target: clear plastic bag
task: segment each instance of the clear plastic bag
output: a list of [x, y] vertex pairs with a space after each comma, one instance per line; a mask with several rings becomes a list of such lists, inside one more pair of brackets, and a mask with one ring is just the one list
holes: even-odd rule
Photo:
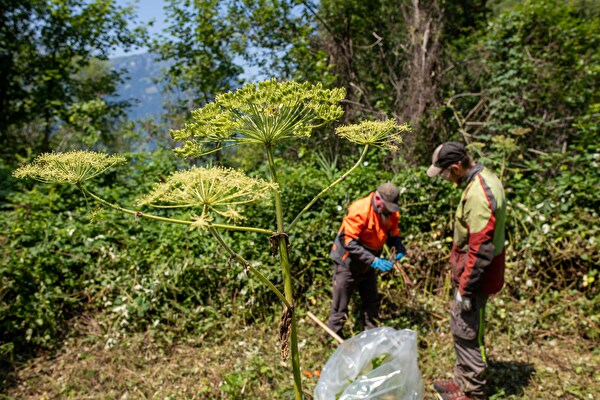
[[424, 391], [422, 376], [417, 363], [417, 337], [416, 332], [408, 329], [398, 330], [388, 327], [382, 327], [365, 331], [347, 340], [338, 347], [322, 369], [320, 378], [314, 392], [314, 400], [356, 400], [360, 399], [395, 400], [422, 400]]

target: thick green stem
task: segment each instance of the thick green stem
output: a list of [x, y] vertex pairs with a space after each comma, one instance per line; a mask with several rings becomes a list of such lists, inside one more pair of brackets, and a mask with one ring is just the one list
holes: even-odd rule
[[329, 186], [324, 189], [305, 206], [295, 218], [291, 223], [288, 228], [288, 232], [291, 232], [303, 214], [320, 198], [328, 191], [336, 185], [342, 181], [351, 173], [357, 168], [364, 159], [369, 149], [369, 145], [365, 145], [362, 153], [358, 161], [347, 171], [342, 175], [335, 181], [330, 184]]
[[[284, 231], [282, 202], [279, 190], [274, 190], [277, 227], [279, 235], [277, 239], [283, 278], [284, 282], [284, 290], [285, 296], [289, 303], [293, 305], [293, 298], [291, 272], [289, 257], [287, 236]], [[291, 315], [291, 323], [290, 342], [294, 381], [294, 390], [296, 400], [301, 400], [303, 399], [298, 344], [296, 314], [294, 309]], [[277, 177], [275, 165], [271, 146], [266, 146], [266, 150], [271, 178], [274, 183], [279, 183]]]
[[[107, 206], [120, 211], [137, 217], [184, 225], [192, 225], [194, 221], [182, 220], [158, 216], [124, 208], [120, 206], [113, 204], [79, 185], [80, 191], [81, 189], [84, 194], [89, 196], [95, 200]], [[259, 228], [236, 226], [221, 224], [211, 224], [211, 226], [218, 229], [238, 231], [252, 232], [270, 235], [276, 234], [275, 232], [268, 230]]]
[[256, 275], [258, 279], [267, 285], [281, 300], [288, 308], [291, 305], [282, 293], [260, 272], [254, 268], [241, 256], [233, 251], [230, 246], [226, 244], [222, 237], [214, 226], [213, 224], [208, 228], [211, 233], [219, 242], [231, 256], [238, 260], [247, 270]]

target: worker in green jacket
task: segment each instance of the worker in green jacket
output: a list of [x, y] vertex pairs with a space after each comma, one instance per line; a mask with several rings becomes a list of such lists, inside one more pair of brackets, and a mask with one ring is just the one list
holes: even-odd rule
[[453, 241], [450, 259], [454, 289], [454, 297], [450, 309], [450, 326], [453, 336], [456, 359], [453, 380], [443, 380], [434, 382], [434, 387], [440, 399], [451, 400], [485, 399], [485, 372], [487, 365], [483, 336], [484, 332], [484, 316], [485, 306], [489, 295], [496, 293], [503, 287], [505, 264], [505, 226], [506, 204], [503, 185], [493, 172], [472, 160], [461, 142], [446, 142], [436, 148], [432, 157], [432, 164], [426, 173], [430, 177], [439, 175], [464, 189], [455, 216]]

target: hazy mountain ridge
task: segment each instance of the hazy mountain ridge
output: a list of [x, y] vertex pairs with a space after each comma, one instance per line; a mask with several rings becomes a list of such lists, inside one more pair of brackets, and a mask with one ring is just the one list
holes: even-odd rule
[[125, 81], [119, 88], [116, 97], [121, 100], [128, 100], [132, 102], [132, 106], [128, 113], [129, 118], [133, 120], [144, 118], [151, 116], [158, 117], [164, 112], [163, 103], [162, 84], [156, 82], [161, 76], [163, 68], [168, 67], [168, 62], [156, 60], [154, 55], [148, 53], [117, 57], [110, 60], [114, 69], [127, 71], [124, 75]]

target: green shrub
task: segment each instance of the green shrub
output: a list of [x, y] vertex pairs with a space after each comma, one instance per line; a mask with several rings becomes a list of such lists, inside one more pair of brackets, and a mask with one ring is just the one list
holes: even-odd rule
[[[97, 211], [94, 203], [88, 203], [74, 189], [57, 186], [29, 186], [27, 190], [10, 192], [5, 201], [0, 222], [2, 249], [0, 304], [0, 339], [2, 344], [13, 343], [17, 351], [32, 344], [45, 347], [52, 347], [68, 329], [69, 318], [85, 310], [107, 310], [113, 326], [123, 333], [149, 329], [159, 332], [187, 332], [202, 334], [216, 328], [220, 319], [235, 316], [249, 322], [271, 318], [277, 299], [270, 290], [229, 259], [208, 235], [189, 232], [186, 227], [157, 223], [119, 214], [110, 210]], [[600, 184], [598, 169], [598, 149], [585, 148], [575, 155], [551, 154], [527, 163], [527, 168], [509, 170], [505, 184], [509, 201], [507, 291], [525, 299], [533, 298], [539, 290], [573, 288], [586, 292], [591, 299], [598, 295], [599, 234], [598, 199], [594, 191]], [[385, 164], [376, 157], [370, 157], [361, 167], [361, 173], [352, 175], [319, 200], [300, 220], [290, 236], [292, 270], [298, 303], [311, 307], [329, 297], [331, 275], [330, 246], [348, 205], [383, 181], [392, 180], [401, 190], [401, 228], [409, 253], [410, 277], [416, 280], [418, 290], [436, 291], [447, 285], [447, 260], [452, 232], [452, 222], [460, 191], [445, 181], [426, 178], [425, 168], [399, 168]], [[179, 165], [167, 154], [135, 154], [131, 164], [103, 177], [95, 189], [105, 197], [127, 206], [151, 176], [165, 176]], [[302, 159], [281, 158], [276, 160], [281, 173], [286, 213], [294, 215], [325, 186], [326, 174], [332, 172], [316, 160], [306, 157]], [[238, 246], [242, 255], [276, 285], [281, 284], [281, 277], [267, 239], [255, 233], [230, 232], [224, 238]], [[247, 211], [247, 226], [264, 226], [275, 219], [271, 210], [253, 204]], [[345, 158], [340, 157], [333, 171], [342, 171]], [[497, 168], [491, 159], [483, 159], [484, 164]], [[94, 222], [90, 224], [89, 215], [94, 212]]]

